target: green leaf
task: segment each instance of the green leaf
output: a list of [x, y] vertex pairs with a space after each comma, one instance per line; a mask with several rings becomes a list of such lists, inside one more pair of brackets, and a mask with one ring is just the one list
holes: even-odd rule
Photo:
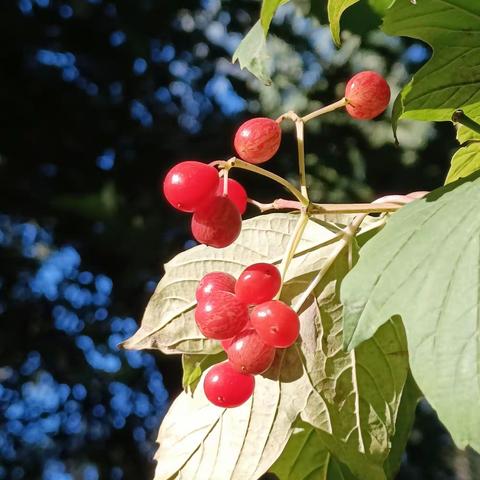
[[478, 53], [480, 33], [480, 2], [467, 0], [439, 0], [417, 1], [415, 5], [406, 0], [397, 0], [387, 12], [384, 21], [383, 29], [387, 34], [413, 37], [427, 42], [433, 49], [433, 57], [415, 75], [413, 79], [402, 91], [397, 99], [392, 118], [394, 128], [399, 117], [420, 120], [435, 121], [450, 120], [452, 114], [457, 108], [462, 108], [466, 114], [474, 118], [480, 118], [480, 57]]
[[391, 450], [385, 463], [384, 468], [388, 478], [394, 478], [400, 467], [403, 454], [414, 423], [416, 406], [422, 395], [410, 371], [403, 391], [395, 427], [395, 433], [392, 439], [392, 443]]
[[226, 355], [223, 351], [213, 355], [198, 355], [182, 354], [182, 360], [183, 374], [182, 383], [183, 389], [188, 393], [193, 393], [199, 382], [204, 371], [214, 364], [224, 361], [226, 359]]
[[314, 428], [309, 424], [298, 420], [295, 425], [290, 439], [280, 457], [270, 469], [280, 480], [315, 480], [319, 479], [332, 480], [355, 480], [355, 478], [345, 465], [341, 463], [333, 457], [322, 442], [320, 437]]
[[268, 72], [267, 62], [269, 57], [268, 56], [266, 48], [266, 38], [260, 20], [256, 22], [256, 23], [243, 39], [240, 43], [233, 55], [232, 62], [235, 63], [238, 59], [241, 69], [245, 68], [248, 70], [266, 85], [271, 85], [272, 81]]
[[391, 6], [395, 1], [396, 0], [368, 0], [368, 2], [370, 6], [378, 15], [383, 16], [387, 13], [386, 12]]
[[[262, 261], [276, 264], [280, 263], [298, 219], [298, 215], [273, 213], [256, 217], [243, 222], [242, 233], [234, 244], [222, 250], [204, 246], [195, 247], [182, 253], [165, 265], [165, 272], [146, 308], [141, 327], [134, 336], [122, 344], [123, 348], [132, 349], [159, 349], [165, 353], [211, 354], [222, 350], [218, 342], [205, 339], [195, 324], [193, 312], [196, 305], [195, 298], [195, 290], [200, 279], [207, 273], [213, 271], [224, 271], [236, 276], [249, 264]], [[336, 233], [325, 223], [318, 219], [309, 221], [295, 258], [289, 271], [297, 275], [312, 271], [323, 262], [324, 252], [316, 248], [320, 243], [333, 238]], [[338, 222], [352, 217], [337, 217]], [[293, 278], [289, 272], [287, 280]]]
[[263, 0], [261, 10], [260, 19], [261, 23], [265, 36], [267, 35], [269, 30], [271, 21], [277, 9], [282, 5], [288, 2], [290, 0]]
[[331, 33], [334, 41], [337, 46], [340, 46], [341, 42], [340, 37], [340, 19], [342, 15], [345, 10], [359, 1], [360, 0], [328, 0], [328, 18], [329, 20]]
[[452, 158], [450, 168], [445, 181], [445, 185], [451, 183], [459, 179], [466, 177], [479, 170], [480, 170], [480, 141], [473, 141], [473, 142], [464, 147], [459, 148]]
[[480, 386], [478, 370], [480, 359], [479, 311], [480, 295], [480, 218], [477, 211], [480, 200], [480, 176], [476, 174], [436, 190], [423, 199], [411, 203], [393, 215], [383, 230], [367, 243], [360, 253], [360, 261], [342, 283], [342, 298], [345, 309], [344, 316], [345, 345], [351, 349], [370, 337], [391, 315], [401, 315], [406, 329], [412, 373], [420, 388], [460, 447], [470, 446], [480, 450], [480, 411], [478, 407], [480, 400]]
[[457, 139], [460, 144], [463, 144], [470, 141], [480, 141], [480, 134], [479, 134], [463, 125], [462, 126], [461, 124], [457, 130]]

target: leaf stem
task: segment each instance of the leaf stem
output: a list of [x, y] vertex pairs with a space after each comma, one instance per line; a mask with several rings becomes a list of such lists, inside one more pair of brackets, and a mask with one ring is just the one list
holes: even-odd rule
[[477, 133], [480, 133], [480, 124], [476, 122], [471, 118], [465, 114], [463, 110], [459, 109], [452, 114], [452, 121], [456, 123], [459, 123], [463, 125], [473, 131]]
[[319, 116], [333, 111], [339, 108], [340, 108], [344, 107], [347, 103], [347, 101], [345, 97], [331, 104], [314, 111], [309, 114], [304, 116], [301, 118], [304, 123], [306, 123], [311, 120]]
[[289, 182], [283, 178], [269, 171], [257, 166], [243, 161], [237, 158], [233, 158], [224, 163], [230, 168], [238, 168], [257, 173], [273, 180], [285, 187], [288, 191], [294, 195], [303, 207], [308, 207], [309, 203], [308, 199], [293, 185]]

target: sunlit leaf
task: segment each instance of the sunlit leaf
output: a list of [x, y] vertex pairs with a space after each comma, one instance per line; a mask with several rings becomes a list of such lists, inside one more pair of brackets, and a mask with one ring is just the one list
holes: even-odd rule
[[328, 17], [330, 25], [331, 34], [336, 45], [339, 46], [341, 42], [340, 39], [340, 19], [345, 10], [359, 1], [360, 0], [328, 0]]
[[[391, 322], [380, 329], [375, 338], [349, 353], [342, 351], [342, 307], [339, 302], [339, 283], [348, 270], [348, 256], [346, 248], [337, 258], [300, 311], [301, 327], [299, 342], [287, 350], [279, 350], [273, 367], [263, 375], [256, 378], [257, 383], [253, 398], [240, 408], [224, 410], [207, 403], [201, 387], [196, 388], [192, 399], [183, 394], [177, 399], [160, 430], [156, 480], [175, 478], [194, 478], [255, 480], [277, 460], [294, 430], [294, 423], [300, 417], [318, 429], [318, 434], [327, 449], [358, 477], [373, 480], [386, 479], [383, 466], [389, 452], [408, 369], [408, 362], [404, 335], [400, 322]], [[333, 249], [331, 244], [311, 252], [308, 263], [301, 255], [292, 263], [289, 282], [285, 285], [283, 299], [294, 305]], [[318, 233], [328, 229], [315, 223], [314, 230]]]
[[246, 68], [248, 70], [266, 85], [271, 85], [271, 80], [267, 63], [269, 58], [267, 53], [266, 44], [266, 37], [260, 19], [246, 35], [240, 43], [233, 55], [232, 62], [234, 63], [238, 60], [239, 64], [242, 69]]
[[261, 23], [265, 36], [268, 34], [269, 29], [271, 21], [277, 9], [282, 5], [288, 2], [290, 0], [263, 0], [261, 10], [260, 19]]
[[[236, 276], [249, 264], [262, 261], [276, 264], [280, 263], [298, 219], [298, 215], [274, 213], [255, 217], [243, 223], [241, 235], [233, 245], [221, 250], [204, 246], [195, 247], [182, 253], [165, 265], [165, 273], [148, 304], [143, 318], [141, 327], [135, 335], [123, 344], [124, 349], [159, 349], [166, 353], [180, 353], [201, 354], [220, 352], [219, 342], [205, 339], [194, 322], [195, 290], [200, 279], [207, 273], [214, 271], [224, 271]], [[326, 253], [315, 248], [320, 244], [335, 237], [337, 231], [328, 228], [319, 220], [310, 220], [298, 249], [299, 253], [294, 260], [287, 276], [287, 281], [294, 275], [300, 275], [319, 267]], [[347, 217], [336, 217], [332, 220], [341, 221]]]
[[465, 0], [433, 0], [412, 2], [397, 0], [386, 14], [383, 28], [387, 34], [412, 37], [425, 41], [433, 48], [433, 57], [414, 76], [412, 81], [405, 87], [397, 99], [393, 114], [394, 127], [399, 117], [421, 120], [434, 121], [450, 120], [452, 113], [460, 107], [470, 116], [478, 120], [480, 116], [480, 55], [478, 55], [478, 41], [480, 33], [480, 2]]
[[342, 299], [345, 306], [345, 345], [349, 348], [355, 347], [368, 338], [392, 315], [401, 315], [406, 328], [412, 373], [418, 385], [460, 447], [470, 446], [480, 450], [480, 386], [477, 366], [480, 361], [480, 339], [478, 334], [480, 294], [480, 217], [477, 210], [480, 200], [480, 184], [479, 173], [436, 190], [424, 198], [406, 206], [392, 216], [385, 228], [361, 249], [360, 261], [342, 283]]

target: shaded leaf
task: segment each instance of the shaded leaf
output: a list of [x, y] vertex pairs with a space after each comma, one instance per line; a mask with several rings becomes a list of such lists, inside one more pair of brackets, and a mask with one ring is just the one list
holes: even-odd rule
[[269, 469], [281, 480], [315, 480], [319, 479], [336, 480], [355, 480], [355, 478], [351, 473], [346, 466], [342, 464], [331, 455], [324, 445], [315, 429], [309, 424], [298, 420], [295, 425], [291, 437], [277, 462]]
[[245, 68], [248, 70], [266, 85], [270, 85], [272, 83], [268, 69], [267, 63], [269, 58], [267, 53], [266, 44], [266, 37], [260, 21], [259, 19], [256, 23], [243, 39], [240, 43], [233, 55], [232, 62], [234, 63], [238, 60], [241, 70]]
[[203, 372], [211, 366], [226, 359], [226, 355], [223, 351], [217, 354], [211, 355], [204, 354], [200, 355], [182, 354], [182, 364], [183, 372], [182, 385], [184, 390], [188, 393], [193, 393], [199, 382]]
[[344, 318], [345, 344], [349, 349], [355, 347], [368, 338], [392, 315], [401, 315], [406, 328], [412, 373], [420, 388], [460, 447], [470, 446], [480, 449], [480, 410], [476, 407], [480, 401], [480, 386], [477, 367], [480, 361], [479, 310], [480, 296], [480, 217], [477, 212], [480, 199], [480, 176], [476, 174], [436, 190], [422, 199], [409, 204], [393, 215], [385, 228], [362, 248], [359, 262], [342, 283], [342, 298], [345, 308]]
[[392, 439], [392, 444], [390, 452], [384, 465], [384, 468], [388, 478], [394, 478], [400, 467], [402, 458], [404, 454], [408, 439], [412, 429], [415, 417], [416, 406], [422, 395], [411, 373], [409, 372], [405, 386], [403, 390], [395, 427], [395, 433]]

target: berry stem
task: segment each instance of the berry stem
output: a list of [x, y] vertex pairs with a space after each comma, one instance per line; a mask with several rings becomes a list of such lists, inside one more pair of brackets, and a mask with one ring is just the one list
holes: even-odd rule
[[[381, 203], [325, 204], [311, 203], [309, 207], [309, 213], [314, 214], [337, 214], [360, 213], [383, 213], [394, 212], [403, 206], [403, 204], [391, 202], [383, 202]], [[267, 211], [274, 210], [290, 209], [301, 210], [302, 204], [298, 201], [283, 199], [277, 199], [271, 203], [264, 203], [258, 202], [252, 199], [248, 199], [248, 202], [257, 207], [262, 213]]]
[[319, 116], [333, 111], [339, 108], [346, 106], [347, 102], [346, 98], [345, 97], [331, 104], [321, 108], [307, 115], [302, 117], [301, 120], [305, 123]]
[[[289, 266], [303, 235], [305, 229], [309, 220], [309, 216], [304, 209], [301, 213], [294, 230], [290, 237], [286, 252], [282, 259], [279, 269], [281, 276], [283, 286], [284, 279]], [[281, 287], [280, 289], [275, 298], [279, 300], [281, 292]]]
[[229, 169], [227, 168], [226, 167], [223, 171], [223, 195], [226, 196], [228, 195], [228, 185]]
[[299, 170], [300, 178], [301, 192], [304, 197], [308, 199], [308, 193], [306, 183], [305, 157], [304, 138], [304, 121], [300, 118], [295, 121], [296, 134], [297, 140], [298, 156]]
[[254, 172], [264, 176], [280, 184], [285, 187], [288, 191], [294, 195], [303, 207], [307, 207], [309, 203], [308, 199], [294, 186], [289, 182], [283, 178], [269, 171], [257, 166], [243, 161], [237, 158], [233, 158], [222, 164], [229, 168], [238, 168]]
[[[367, 214], [361, 214], [354, 218], [344, 230], [342, 235], [339, 236], [339, 239], [335, 248], [330, 254], [321, 268], [308, 287], [292, 308], [298, 313], [308, 298], [325, 276], [336, 259], [346, 246], [350, 246], [352, 241], [365, 218], [366, 218]], [[349, 253], [349, 263], [351, 258]]]

